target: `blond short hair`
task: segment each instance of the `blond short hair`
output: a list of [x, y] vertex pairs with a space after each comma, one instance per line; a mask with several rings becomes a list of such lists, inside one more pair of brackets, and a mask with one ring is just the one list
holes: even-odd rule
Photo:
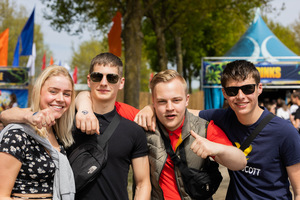
[[[56, 123], [54, 126], [54, 130], [55, 130], [58, 137], [65, 147], [69, 147], [74, 141], [73, 139], [71, 130], [73, 125], [73, 121], [75, 113], [75, 98], [74, 83], [67, 69], [61, 66], [55, 65], [51, 65], [46, 68], [43, 71], [37, 79], [34, 85], [32, 93], [31, 106], [31, 110], [34, 112], [38, 112], [40, 109], [40, 96], [41, 90], [46, 80], [47, 80], [51, 77], [62, 75], [69, 79], [72, 85], [71, 103], [69, 109], [58, 119], [56, 119]], [[46, 132], [45, 128], [41, 129], [36, 129], [39, 135], [42, 136], [46, 136]]]
[[185, 90], [185, 94], [188, 94], [187, 85], [187, 84], [185, 80], [177, 71], [169, 69], [162, 71], [158, 73], [154, 76], [150, 82], [150, 88], [153, 96], [153, 92], [155, 87], [158, 83], [164, 82], [168, 82], [174, 79], [179, 79], [182, 83], [184, 86]]

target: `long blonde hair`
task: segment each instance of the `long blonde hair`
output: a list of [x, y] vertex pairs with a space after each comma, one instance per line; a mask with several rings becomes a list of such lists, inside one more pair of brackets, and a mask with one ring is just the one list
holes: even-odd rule
[[[46, 67], [37, 79], [34, 85], [32, 93], [31, 106], [31, 110], [34, 112], [38, 112], [40, 109], [40, 96], [41, 90], [46, 80], [47, 80], [51, 77], [62, 75], [68, 78], [72, 85], [71, 103], [69, 109], [65, 111], [62, 116], [58, 119], [56, 119], [56, 124], [54, 125], [54, 129], [56, 133], [56, 134], [65, 147], [69, 147], [74, 141], [72, 135], [71, 128], [72, 130], [73, 121], [75, 113], [75, 98], [74, 83], [67, 69], [61, 66], [53, 65]], [[47, 129], [44, 128], [40, 129], [36, 129], [39, 135], [45, 137], [46, 135], [46, 130]]]

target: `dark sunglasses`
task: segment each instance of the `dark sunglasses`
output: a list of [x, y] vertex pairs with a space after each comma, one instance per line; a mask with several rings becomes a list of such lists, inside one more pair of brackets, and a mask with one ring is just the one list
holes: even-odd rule
[[256, 84], [247, 84], [249, 85], [245, 85], [238, 87], [224, 87], [224, 89], [227, 95], [230, 96], [236, 96], [238, 93], [240, 89], [241, 89], [244, 94], [247, 95], [252, 94], [255, 90], [255, 88]]
[[[94, 82], [101, 82], [102, 80], [104, 75], [102, 73], [98, 72], [92, 72], [90, 75], [91, 80]], [[107, 81], [112, 84], [116, 84], [119, 80], [119, 75], [117, 74], [107, 74], [106, 77]]]

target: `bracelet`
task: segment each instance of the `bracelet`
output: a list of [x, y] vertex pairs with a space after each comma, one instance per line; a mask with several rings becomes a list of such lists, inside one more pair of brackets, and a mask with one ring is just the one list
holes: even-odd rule
[[34, 112], [32, 116], [36, 115], [38, 112]]

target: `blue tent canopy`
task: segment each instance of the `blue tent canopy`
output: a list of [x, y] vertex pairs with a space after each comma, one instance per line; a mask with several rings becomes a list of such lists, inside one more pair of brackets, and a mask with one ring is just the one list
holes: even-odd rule
[[[297, 55], [284, 45], [273, 33], [268, 27], [262, 18], [260, 14], [260, 10], [257, 9], [255, 17], [253, 21], [247, 30], [237, 43], [227, 52], [225, 54], [222, 58], [223, 61], [228, 61], [235, 60], [240, 57], [244, 57], [240, 59], [246, 59], [255, 62], [267, 61], [266, 63], [267, 65], [278, 62], [283, 61], [299, 61], [299, 57], [296, 59]], [[223, 95], [221, 89], [211, 85], [209, 86], [204, 83], [205, 103], [205, 109], [217, 108], [221, 108], [223, 104]], [[216, 76], [220, 76], [221, 72], [216, 75], [216, 70], [220, 69], [212, 69], [210, 72]], [[205, 75], [205, 64], [202, 62], [203, 72]], [[292, 71], [293, 71], [295, 67], [298, 69], [299, 65], [295, 65]]]
[[262, 18], [260, 14], [260, 10], [257, 9], [256, 15], [252, 23], [248, 29], [245, 33], [240, 39], [224, 56], [227, 57], [265, 57], [267, 61], [272, 62], [277, 61], [281, 60], [273, 57], [287, 57], [298, 56], [284, 45], [273, 33], [268, 27]]

